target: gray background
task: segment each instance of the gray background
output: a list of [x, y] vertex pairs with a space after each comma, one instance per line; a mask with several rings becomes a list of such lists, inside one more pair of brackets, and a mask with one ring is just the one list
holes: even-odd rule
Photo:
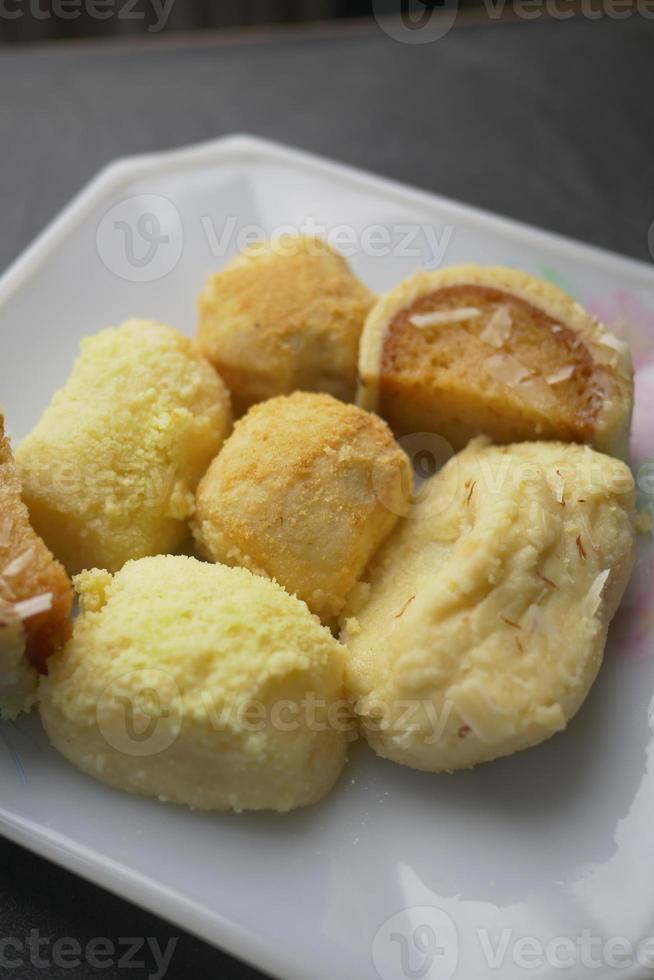
[[[654, 23], [633, 15], [625, 21], [588, 20], [493, 23], [460, 19], [452, 32], [434, 44], [408, 45], [389, 40], [374, 23], [317, 31], [308, 29], [258, 34], [255, 40], [131, 43], [0, 50], [0, 269], [10, 263], [66, 202], [102, 166], [119, 155], [168, 148], [239, 131], [270, 137], [651, 262], [647, 236], [654, 217]], [[25, 937], [33, 927], [52, 937], [71, 936], [84, 943], [93, 937], [155, 936], [164, 947], [170, 937], [181, 937], [168, 978], [238, 980], [257, 974], [168, 925], [14, 847], [0, 841], [0, 937]], [[146, 977], [149, 970], [84, 969], [44, 971], [26, 966], [19, 979]], [[0, 968], [0, 977], [17, 977], [18, 972]]]

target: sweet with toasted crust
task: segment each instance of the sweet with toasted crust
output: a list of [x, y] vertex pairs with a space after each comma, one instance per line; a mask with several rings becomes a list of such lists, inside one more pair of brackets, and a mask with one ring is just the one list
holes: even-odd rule
[[64, 570], [31, 526], [27, 508], [21, 499], [21, 488], [9, 441], [4, 433], [4, 419], [0, 414], [0, 717], [13, 718], [22, 710], [29, 710], [34, 702], [39, 673], [46, 672], [48, 657], [68, 639], [71, 629], [69, 617], [72, 603], [72, 586]]
[[633, 403], [633, 381], [629, 349], [560, 289], [535, 277], [511, 269], [470, 265], [414, 274], [378, 301], [367, 319], [360, 345], [358, 404], [385, 417], [397, 435], [421, 432], [437, 433], [459, 450], [475, 435], [486, 434], [499, 443], [546, 438], [585, 443], [623, 458], [627, 456], [629, 428]]

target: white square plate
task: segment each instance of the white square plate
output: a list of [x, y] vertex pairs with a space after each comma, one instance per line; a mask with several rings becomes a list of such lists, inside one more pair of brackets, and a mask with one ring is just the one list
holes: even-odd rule
[[[654, 877], [649, 866], [654, 847], [654, 783], [650, 699], [654, 686], [653, 561], [645, 542], [632, 586], [613, 629], [604, 667], [589, 700], [567, 731], [537, 749], [456, 776], [428, 776], [383, 762], [359, 744], [336, 791], [320, 806], [286, 816], [200, 814], [111, 791], [75, 770], [49, 748], [36, 717], [0, 726], [0, 833], [155, 912], [285, 980], [515, 979], [527, 971], [538, 977], [649, 977], [654, 945], [636, 946], [654, 933]], [[121, 161], [108, 168], [80, 195], [0, 281], [0, 395], [14, 439], [24, 435], [68, 373], [81, 336], [134, 315], [154, 317], [193, 332], [196, 296], [206, 276], [235, 252], [249, 225], [268, 235], [287, 224], [330, 232], [369, 286], [385, 291], [421, 263], [475, 261], [514, 265], [557, 281], [632, 342], [638, 374], [633, 448], [645, 505], [654, 489], [651, 418], [654, 402], [654, 276], [648, 266], [546, 234], [295, 151], [247, 137], [234, 137], [187, 150]]]

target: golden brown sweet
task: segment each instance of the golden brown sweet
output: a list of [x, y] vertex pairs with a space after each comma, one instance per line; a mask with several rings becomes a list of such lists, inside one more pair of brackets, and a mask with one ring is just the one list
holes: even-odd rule
[[13, 718], [20, 712], [29, 710], [34, 703], [39, 673], [45, 671], [48, 657], [68, 639], [71, 627], [69, 616], [72, 602], [72, 586], [64, 570], [31, 527], [27, 509], [21, 499], [20, 483], [8, 440], [4, 434], [4, 419], [0, 414], [0, 717]]
[[71, 574], [94, 566], [116, 571], [130, 558], [182, 550], [188, 539], [187, 519], [193, 508], [196, 485], [231, 427], [230, 397], [217, 373], [180, 332], [154, 321], [130, 320], [118, 328], [108, 328], [82, 341], [80, 354], [64, 388], [56, 393], [34, 429], [18, 448], [16, 456], [23, 483], [23, 492], [34, 526]]
[[199, 300], [198, 346], [201, 352], [216, 367], [230, 389], [237, 416], [256, 402], [297, 390], [325, 392], [350, 402], [355, 396], [358, 346], [364, 320], [376, 297], [354, 275], [345, 259], [318, 238], [285, 236], [278, 239], [253, 245], [207, 282]]
[[448, 440], [455, 449], [463, 448], [471, 437], [484, 432], [498, 442], [548, 438], [587, 443], [612, 454], [626, 457], [633, 398], [631, 359], [627, 347], [557, 287], [516, 270], [470, 265], [416, 273], [378, 301], [368, 317], [361, 341], [359, 404], [382, 415], [397, 434], [434, 432]]
[[418, 517], [402, 522], [377, 554], [350, 605], [341, 638], [347, 647], [346, 689], [354, 699], [364, 735], [379, 754], [400, 763], [428, 771], [453, 770], [500, 757], [536, 744], [564, 728], [583, 702], [601, 664], [608, 626], [629, 579], [633, 552], [633, 478], [624, 463], [580, 445], [551, 442], [492, 447], [480, 439], [451, 459], [435, 478]]
[[240, 565], [270, 577], [301, 598], [325, 621], [339, 614], [347, 595], [376, 549], [409, 506], [410, 465], [384, 422], [352, 405], [343, 404], [327, 394], [301, 393], [282, 396], [253, 407], [239, 423], [199, 485], [193, 528], [202, 555], [232, 565]]
[[159, 556], [129, 562], [114, 576], [98, 570], [82, 573], [76, 580], [84, 614], [76, 620], [73, 637], [62, 653], [53, 657], [51, 669], [39, 688], [43, 724], [54, 746], [82, 770], [111, 786], [204, 810], [289, 809], [318, 802], [333, 786], [346, 760], [346, 718], [342, 708], [343, 648], [303, 605], [275, 584], [244, 570], [203, 563], [185, 556]]

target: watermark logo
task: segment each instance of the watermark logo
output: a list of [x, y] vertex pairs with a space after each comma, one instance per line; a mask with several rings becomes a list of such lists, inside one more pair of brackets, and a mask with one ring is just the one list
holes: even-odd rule
[[348, 224], [327, 224], [308, 214], [296, 225], [285, 224], [268, 227], [251, 223], [243, 224], [237, 215], [225, 215], [218, 219], [209, 214], [202, 215], [197, 224], [189, 219], [185, 229], [179, 211], [171, 200], [158, 194], [144, 194], [129, 198], [114, 205], [101, 219], [96, 232], [97, 251], [104, 265], [115, 275], [132, 282], [149, 282], [160, 279], [175, 269], [182, 255], [186, 239], [196, 235], [212, 258], [219, 260], [246, 251], [251, 259], [267, 254], [283, 257], [302, 255], [312, 258], [324, 256], [326, 244], [346, 258], [362, 257], [380, 259], [391, 257], [421, 265], [427, 269], [435, 269], [443, 264], [456, 228], [448, 224], [438, 227], [428, 223], [367, 224], [362, 227]]
[[388, 5], [381, 0], [373, 0], [372, 7], [375, 18], [383, 31], [394, 40], [407, 44], [425, 44], [441, 39], [451, 30], [455, 23], [458, 11], [458, 0], [398, 0], [396, 15], [388, 15]]
[[127, 672], [111, 680], [98, 701], [96, 715], [99, 730], [108, 744], [117, 751], [132, 757], [149, 757], [165, 751], [175, 742], [181, 731], [183, 714], [183, 701], [177, 684], [169, 674], [162, 670], [152, 668]]
[[36, 21], [47, 21], [51, 20], [74, 21], [83, 16], [92, 20], [99, 21], [114, 19], [124, 22], [134, 22], [147, 23], [147, 32], [157, 33], [165, 29], [176, 0], [95, 0], [0, 0], [0, 20], [16, 21], [26, 17]]
[[[564, 21], [577, 16], [589, 20], [597, 20], [605, 17], [614, 20], [623, 20], [638, 16], [649, 20], [654, 19], [654, 0], [527, 0], [482, 0], [481, 7], [490, 21], [497, 21], [508, 16], [526, 21], [537, 20], [543, 18]], [[407, 44], [421, 44], [433, 42], [445, 36], [454, 26], [458, 11], [458, 0], [397, 0], [394, 14], [388, 14], [388, 4], [383, 0], [373, 0], [373, 10], [380, 28], [394, 40]]]
[[181, 257], [184, 244], [184, 235], [181, 217], [175, 205], [167, 198], [160, 195], [142, 194], [119, 202], [104, 215], [98, 226], [96, 234], [96, 247], [103, 264], [118, 277], [131, 282], [151, 282], [163, 278], [175, 269]]
[[374, 937], [371, 950], [373, 964], [380, 980], [451, 980], [457, 969], [459, 957], [459, 944], [456, 926], [448, 914], [436, 906], [410, 907], [397, 913], [385, 921]]

